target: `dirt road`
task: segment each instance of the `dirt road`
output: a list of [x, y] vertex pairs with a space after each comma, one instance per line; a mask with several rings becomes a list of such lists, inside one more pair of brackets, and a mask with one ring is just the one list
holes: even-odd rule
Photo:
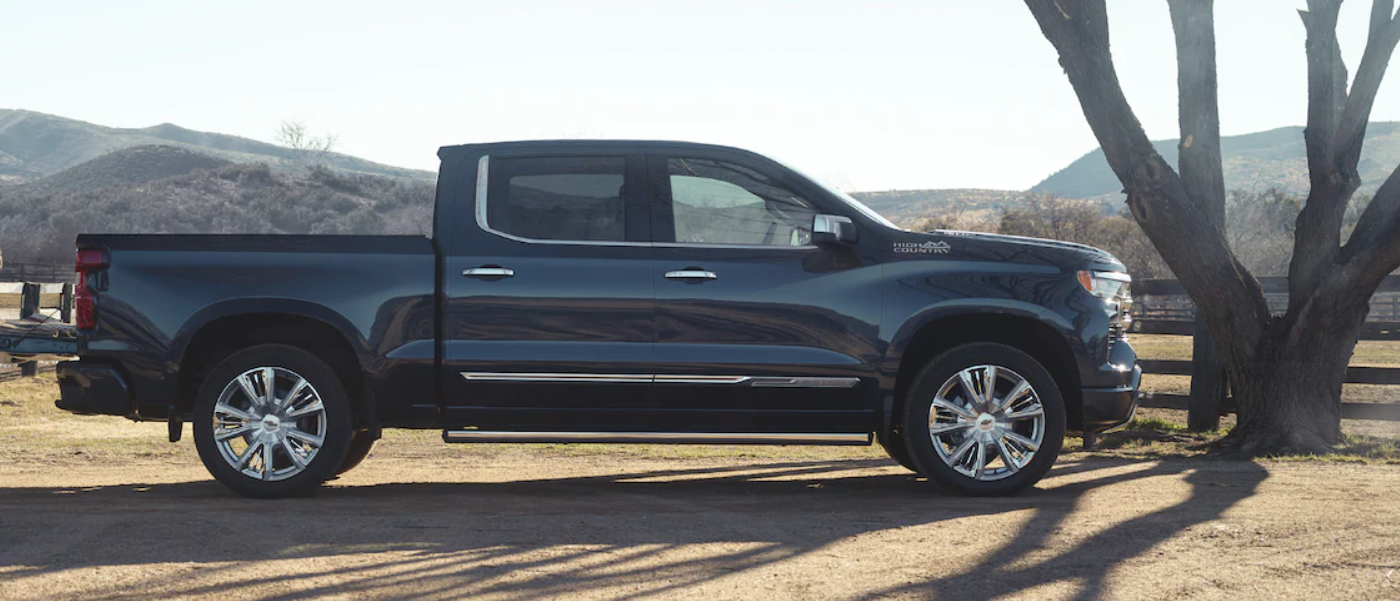
[[1265, 464], [1184, 459], [1148, 462], [1070, 455], [1036, 491], [1011, 500], [939, 497], [885, 459], [802, 454], [800, 459], [578, 455], [540, 447], [479, 447], [457, 459], [425, 455], [415, 446], [390, 440], [363, 466], [311, 499], [258, 502], [236, 498], [208, 479], [187, 453], [117, 462], [73, 459], [33, 467], [12, 459], [0, 468], [0, 597], [14, 599], [254, 598], [667, 598], [834, 599], [903, 598], [969, 599], [1400, 598], [1400, 466], [1311, 463]]

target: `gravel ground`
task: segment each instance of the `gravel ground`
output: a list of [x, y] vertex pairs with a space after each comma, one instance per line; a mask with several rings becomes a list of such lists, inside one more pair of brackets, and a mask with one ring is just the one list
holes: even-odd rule
[[236, 497], [208, 478], [188, 441], [166, 444], [164, 424], [134, 424], [118, 418], [70, 416], [51, 407], [57, 389], [51, 377], [0, 382], [0, 599], [451, 599], [625, 599], [652, 598], [741, 599], [1400, 599], [1400, 466], [1391, 459], [1224, 461], [1193, 456], [1193, 443], [1158, 439], [1091, 452], [1069, 450], [1039, 488], [1011, 499], [945, 497], [884, 457], [877, 448], [503, 445], [443, 445], [435, 432], [390, 432], [364, 464], [310, 498], [260, 502]]

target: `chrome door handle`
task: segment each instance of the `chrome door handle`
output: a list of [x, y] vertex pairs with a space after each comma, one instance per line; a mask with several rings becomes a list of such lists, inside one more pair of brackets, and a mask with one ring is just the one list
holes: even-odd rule
[[495, 278], [514, 277], [514, 272], [512, 269], [499, 267], [477, 267], [463, 270], [462, 275], [466, 277], [487, 278]]
[[689, 279], [712, 280], [717, 279], [717, 275], [713, 272], [700, 269], [685, 269], [666, 272], [665, 277], [669, 279]]

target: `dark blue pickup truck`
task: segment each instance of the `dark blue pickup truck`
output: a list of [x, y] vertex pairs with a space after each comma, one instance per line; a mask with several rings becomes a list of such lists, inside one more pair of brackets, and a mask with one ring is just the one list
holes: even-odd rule
[[1053, 464], [1067, 429], [1095, 432], [1126, 422], [1135, 408], [1140, 372], [1125, 333], [1130, 297], [1125, 267], [1107, 252], [1076, 244], [962, 232], [901, 230], [859, 203], [771, 159], [733, 148], [670, 142], [548, 141], [443, 147], [433, 237], [85, 234], [78, 238], [78, 359], [60, 366], [61, 410], [169, 422], [172, 441], [190, 420], [199, 456], [216, 479], [239, 493], [263, 498], [303, 493], [360, 463], [385, 428], [441, 428], [445, 442], [622, 442], [708, 444], [882, 445], [895, 460], [945, 489], [966, 494], [1010, 494], [1035, 484]]

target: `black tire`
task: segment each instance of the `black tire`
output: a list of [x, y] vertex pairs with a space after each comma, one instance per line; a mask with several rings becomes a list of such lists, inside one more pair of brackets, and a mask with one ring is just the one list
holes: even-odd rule
[[[1035, 485], [1052, 467], [1060, 451], [1065, 431], [1065, 415], [1063, 399], [1053, 378], [1043, 366], [1029, 355], [1013, 347], [994, 343], [971, 343], [955, 347], [937, 356], [924, 367], [908, 389], [904, 402], [902, 427], [907, 451], [914, 462], [933, 484], [955, 493], [978, 496], [1001, 496], [1015, 494]], [[930, 434], [929, 412], [935, 397], [944, 383], [957, 376], [965, 368], [990, 365], [1009, 370], [1029, 383], [1040, 402], [1044, 418], [1042, 439], [1029, 461], [1010, 474], [995, 480], [980, 480], [956, 470], [940, 457]]]
[[919, 470], [910, 455], [901, 433], [897, 426], [890, 434], [878, 441], [881, 446], [894, 461], [913, 472], [919, 473]]
[[360, 430], [353, 434], [346, 456], [337, 470], [335, 475], [341, 475], [353, 469], [362, 463], [371, 452], [377, 439], [368, 430]]
[[[333, 476], [344, 462], [351, 442], [352, 428], [352, 408], [340, 378], [327, 364], [309, 352], [296, 347], [277, 344], [267, 344], [247, 348], [228, 357], [212, 370], [197, 393], [193, 429], [196, 449], [209, 472], [222, 484], [241, 495], [257, 498], [281, 498], [309, 493]], [[324, 422], [317, 424], [323, 442], [297, 472], [285, 447], [273, 451], [272, 474], [276, 475], [278, 462], [293, 471], [282, 479], [266, 480], [253, 477], [234, 467], [215, 438], [215, 408], [226, 387], [234, 387], [241, 374], [262, 367], [285, 369], [274, 377], [274, 391], [282, 389], [288, 372], [306, 380], [324, 408]], [[234, 391], [228, 403], [244, 403], [251, 407], [246, 394]], [[299, 429], [306, 419], [320, 419], [315, 417], [296, 419], [282, 417], [291, 426]], [[250, 434], [229, 439], [245, 441], [245, 451], [254, 445]], [[253, 462], [261, 463], [261, 455], [255, 453], [246, 467], [252, 469]], [[256, 427], [264, 427], [267, 423], [259, 420]]]

